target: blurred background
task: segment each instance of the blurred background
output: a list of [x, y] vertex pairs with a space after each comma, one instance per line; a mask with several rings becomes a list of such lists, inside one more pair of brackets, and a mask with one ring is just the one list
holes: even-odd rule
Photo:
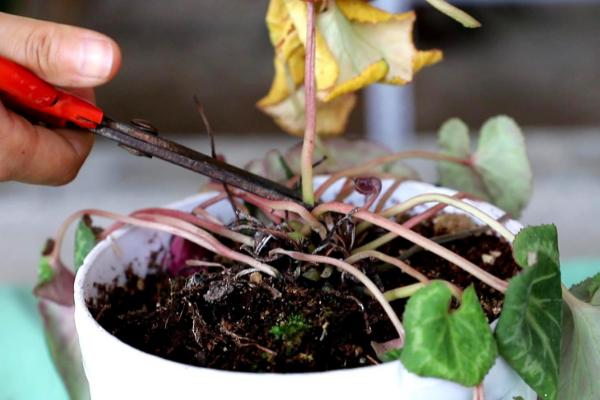
[[[600, 217], [600, 131], [600, 0], [454, 0], [483, 23], [483, 28], [469, 31], [420, 1], [383, 0], [377, 3], [394, 8], [416, 7], [418, 19], [415, 36], [418, 48], [439, 48], [445, 51], [445, 61], [420, 73], [412, 86], [400, 89], [374, 89], [364, 96], [352, 117], [348, 134], [354, 137], [369, 135], [393, 147], [435, 147], [434, 131], [449, 117], [459, 116], [476, 128], [487, 118], [501, 113], [511, 115], [524, 127], [535, 174], [535, 195], [523, 218], [526, 223], [556, 222], [559, 226], [563, 257], [600, 257], [600, 230], [593, 221]], [[126, 120], [138, 117], [151, 120], [165, 135], [197, 149], [208, 150], [203, 128], [191, 96], [198, 95], [217, 134], [217, 150], [238, 166], [274, 147], [282, 148], [295, 143], [254, 107], [255, 102], [268, 91], [272, 77], [272, 51], [263, 21], [268, 1], [228, 0], [127, 0], [80, 1], [76, 0], [0, 0], [0, 10], [26, 16], [87, 27], [110, 35], [123, 47], [123, 69], [112, 83], [98, 89], [98, 102], [111, 116]], [[158, 161], [135, 158], [101, 139], [75, 182], [63, 188], [44, 188], [12, 183], [0, 183], [0, 281], [31, 284], [35, 279], [38, 254], [46, 237], [51, 236], [65, 216], [81, 208], [96, 207], [122, 212], [145, 206], [164, 204], [196, 192], [202, 178]], [[424, 163], [425, 176], [431, 176], [433, 166]]]

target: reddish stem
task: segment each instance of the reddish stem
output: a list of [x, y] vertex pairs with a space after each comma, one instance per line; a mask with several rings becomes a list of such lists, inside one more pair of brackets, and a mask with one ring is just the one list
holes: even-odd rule
[[[280, 224], [285, 216], [283, 213], [276, 213], [274, 208], [269, 208], [265, 203], [271, 200], [262, 198], [239, 189], [233, 188], [231, 186], [230, 190], [233, 195], [238, 198], [245, 201], [250, 204], [255, 206], [264, 213], [264, 215], [268, 218], [275, 224]], [[228, 197], [226, 193], [223, 193], [217, 197], [219, 197], [219, 201], [227, 198]], [[217, 186], [214, 190], [222, 191], [222, 187]], [[207, 186], [212, 187], [212, 184]]]
[[77, 212], [68, 217], [59, 230], [56, 237], [56, 243], [51, 255], [52, 265], [59, 265], [54, 263], [60, 263], [60, 251], [65, 233], [71, 223], [85, 215], [90, 215], [110, 219], [121, 223], [169, 233], [186, 239], [210, 251], [232, 260], [246, 264], [272, 276], [276, 277], [280, 276], [279, 271], [269, 265], [258, 261], [253, 258], [233, 250], [224, 245], [207, 232], [187, 222], [175, 218], [158, 215], [145, 215], [139, 218], [121, 215], [105, 211], [94, 209], [85, 209]]
[[451, 262], [495, 289], [503, 293], [507, 290], [508, 283], [498, 278], [462, 257], [419, 234], [382, 216], [364, 210], [358, 209], [351, 205], [340, 203], [331, 202], [319, 205], [312, 211], [317, 216], [327, 212], [334, 212], [353, 216], [381, 227], [416, 244], [425, 249]]
[[317, 118], [315, 66], [316, 54], [316, 42], [315, 38], [316, 30], [316, 13], [314, 1], [307, 1], [307, 31], [305, 57], [305, 75], [304, 79], [305, 97], [305, 130], [301, 156], [302, 189], [303, 201], [311, 207], [314, 203], [313, 180], [313, 168], [312, 164], [315, 142]]
[[345, 262], [353, 264], [360, 260], [367, 258], [375, 258], [380, 260], [384, 262], [395, 266], [405, 273], [423, 283], [428, 283], [429, 279], [423, 274], [406, 263], [398, 259], [385, 254], [378, 251], [372, 250], [368, 250], [366, 251], [354, 254], [346, 259]]
[[485, 400], [484, 388], [483, 383], [482, 383], [475, 387], [473, 395], [473, 400]]
[[396, 191], [402, 182], [401, 180], [395, 180], [393, 184], [382, 194], [374, 211], [375, 213], [379, 213], [385, 206], [388, 201], [391, 197]]
[[196, 212], [197, 209], [205, 209], [217, 203], [226, 199], [227, 199], [227, 194], [225, 193], [220, 193], [216, 195], [215, 196], [208, 199], [203, 202], [196, 207], [193, 212]]
[[134, 212], [131, 216], [136, 217], [140, 217], [147, 214], [156, 214], [180, 219], [187, 222], [234, 241], [249, 246], [254, 246], [254, 240], [250, 237], [230, 230], [219, 224], [215, 224], [214, 222], [200, 218], [194, 215], [177, 210], [156, 208], [149, 208]]
[[304, 207], [299, 204], [292, 201], [278, 200], [271, 200], [263, 198], [247, 192], [242, 191], [238, 189], [233, 189], [234, 194], [239, 197], [258, 207], [262, 207], [273, 210], [291, 212], [298, 215], [314, 230], [324, 239], [327, 235], [327, 230], [323, 224], [316, 218]]

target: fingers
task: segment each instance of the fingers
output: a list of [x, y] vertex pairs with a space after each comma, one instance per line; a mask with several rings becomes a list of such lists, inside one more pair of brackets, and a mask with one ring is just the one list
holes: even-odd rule
[[30, 69], [44, 79], [55, 85], [67, 87], [93, 87], [105, 83], [115, 75], [120, 66], [121, 60], [121, 54], [118, 45], [111, 39], [99, 33], [84, 29], [0, 13], [0, 54]]
[[53, 131], [40, 126], [34, 126], [20, 116], [15, 114], [8, 110], [0, 102], [0, 181], [16, 180], [27, 183], [51, 185], [60, 185], [68, 183], [75, 178], [83, 162], [89, 153], [93, 144], [94, 138], [92, 134], [86, 131], [58, 130]]

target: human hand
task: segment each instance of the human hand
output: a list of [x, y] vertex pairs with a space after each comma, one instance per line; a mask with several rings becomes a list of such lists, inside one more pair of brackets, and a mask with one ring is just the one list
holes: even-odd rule
[[[120, 66], [121, 54], [118, 45], [111, 39], [99, 33], [84, 29], [0, 13], [0, 55], [12, 60], [29, 69], [46, 81], [69, 91], [88, 101], [94, 101], [94, 92], [92, 88], [108, 81], [115, 75]], [[58, 185], [66, 184], [75, 178], [93, 143], [93, 136], [90, 132], [65, 129], [52, 129], [32, 124], [24, 118], [8, 109], [0, 101], [0, 181], [12, 180], [35, 184]]]

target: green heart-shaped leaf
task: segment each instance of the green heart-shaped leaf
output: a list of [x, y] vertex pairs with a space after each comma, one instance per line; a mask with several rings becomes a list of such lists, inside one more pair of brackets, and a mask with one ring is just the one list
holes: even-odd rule
[[556, 229], [552, 224], [543, 226], [525, 228], [518, 234], [513, 245], [516, 262], [526, 269], [512, 279], [506, 292], [504, 304], [495, 333], [497, 339], [499, 352], [524, 380], [532, 388], [544, 399], [557, 399], [561, 334], [562, 298]]
[[512, 119], [505, 116], [499, 116], [489, 120], [482, 126], [477, 150], [473, 157], [473, 162], [482, 179], [493, 202], [501, 208], [516, 217], [520, 216], [521, 212], [527, 204], [531, 196], [532, 175], [526, 152], [524, 138], [519, 127]]
[[74, 263], [74, 267], [76, 271], [82, 266], [85, 258], [95, 246], [97, 242], [97, 237], [91, 225], [91, 221], [89, 217], [83, 217], [80, 221], [77, 227], [75, 235]]
[[[473, 194], [481, 198], [485, 199], [489, 198], [482, 181], [477, 175], [474, 169], [464, 165], [448, 162], [439, 162], [437, 168], [440, 181], [445, 186], [455, 188], [461, 191]], [[438, 144], [443, 154], [463, 159], [469, 159], [471, 155], [470, 145], [469, 128], [463, 121], [457, 118], [452, 118], [443, 124], [438, 135]]]
[[517, 218], [531, 197], [531, 170], [527, 157], [523, 135], [515, 122], [510, 118], [501, 116], [489, 119], [481, 129], [477, 150], [471, 155], [467, 127], [460, 119], [453, 119], [444, 124], [439, 133], [439, 144], [443, 153], [464, 159], [471, 160], [471, 166], [456, 165], [446, 162], [439, 162], [438, 167], [441, 184], [455, 189], [473, 194], [493, 203]]
[[404, 324], [406, 331], [405, 344], [400, 358], [405, 367], [410, 371], [421, 376], [436, 377], [453, 381], [466, 386], [474, 386], [480, 383], [494, 363], [497, 355], [497, 349], [492, 333], [473, 287], [469, 287], [464, 291], [460, 308], [450, 311], [451, 291], [444, 282], [433, 282], [413, 295], [407, 303], [404, 315]]
[[545, 254], [559, 266], [558, 232], [555, 225], [539, 225], [541, 226], [529, 227], [521, 230], [515, 238], [513, 245], [513, 255], [516, 262], [523, 267], [528, 267], [531, 261], [535, 261], [535, 254], [540, 253]]

